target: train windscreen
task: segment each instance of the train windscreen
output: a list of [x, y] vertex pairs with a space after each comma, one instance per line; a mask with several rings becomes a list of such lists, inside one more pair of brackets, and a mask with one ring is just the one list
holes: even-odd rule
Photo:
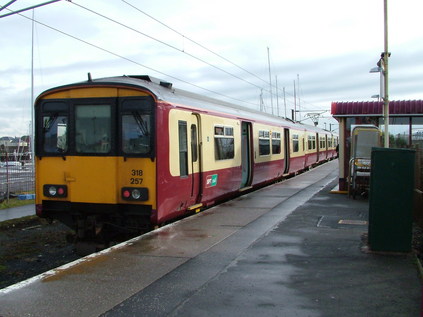
[[44, 100], [36, 109], [37, 122], [36, 135], [37, 146], [36, 151], [38, 156], [93, 155], [107, 156], [112, 155], [142, 157], [154, 157], [154, 121], [153, 100], [149, 97], [123, 97], [118, 98], [73, 99], [59, 100]]
[[84, 104], [75, 106], [75, 148], [77, 153], [90, 153], [94, 154], [109, 153], [111, 149], [111, 115], [111, 105], [90, 105]]

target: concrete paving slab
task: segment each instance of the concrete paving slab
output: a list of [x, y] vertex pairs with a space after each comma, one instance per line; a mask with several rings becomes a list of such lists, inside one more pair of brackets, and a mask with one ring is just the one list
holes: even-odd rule
[[8, 220], [15, 219], [23, 217], [35, 215], [35, 207], [34, 203], [29, 205], [21, 206], [20, 207], [16, 207], [5, 209], [0, 210], [0, 222], [6, 221]]
[[[267, 212], [269, 210], [265, 208], [253, 208], [233, 206], [230, 204], [225, 204], [220, 206], [213, 209], [213, 214], [204, 213], [199, 215], [200, 217], [207, 214], [207, 219], [204, 220], [208, 221], [213, 217], [218, 221], [218, 225], [226, 227], [243, 227], [255, 220]], [[224, 217], [224, 221], [222, 224], [222, 217]]]
[[232, 206], [241, 207], [241, 208], [245, 207], [258, 208], [265, 208], [269, 209], [274, 207], [280, 203], [284, 200], [284, 197], [272, 196], [268, 196], [254, 195], [248, 194], [246, 195], [241, 197], [233, 201], [233, 202]]

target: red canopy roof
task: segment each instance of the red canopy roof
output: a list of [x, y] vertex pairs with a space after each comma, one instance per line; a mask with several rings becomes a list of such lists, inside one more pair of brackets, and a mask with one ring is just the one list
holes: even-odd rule
[[[369, 101], [367, 102], [332, 102], [331, 109], [331, 113], [334, 117], [339, 116], [357, 116], [368, 115], [381, 116], [383, 113], [383, 101]], [[402, 101], [389, 101], [389, 115], [414, 115], [419, 114], [423, 115], [423, 100], [406, 100]]]

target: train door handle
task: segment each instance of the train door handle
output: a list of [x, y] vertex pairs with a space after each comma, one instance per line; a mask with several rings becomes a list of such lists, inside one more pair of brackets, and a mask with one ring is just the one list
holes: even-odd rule
[[65, 181], [68, 182], [75, 182], [76, 180], [76, 178], [72, 177], [65, 177]]

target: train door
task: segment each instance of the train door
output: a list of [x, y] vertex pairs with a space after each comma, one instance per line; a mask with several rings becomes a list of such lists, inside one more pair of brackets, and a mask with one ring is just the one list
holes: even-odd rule
[[318, 133], [316, 133], [316, 162], [319, 162], [320, 154], [320, 138]]
[[289, 173], [290, 163], [290, 136], [289, 129], [285, 128], [284, 131], [284, 151], [285, 165], [284, 174], [285, 174]]
[[241, 164], [242, 170], [242, 176], [240, 188], [245, 188], [251, 186], [252, 176], [252, 163], [251, 146], [251, 142], [252, 128], [250, 122], [242, 122], [242, 126], [241, 131], [242, 135], [241, 146], [242, 160]]
[[325, 138], [325, 154], [326, 152], [325, 157], [326, 160], [328, 157], [329, 148], [328, 147], [328, 136], [326, 133]]
[[195, 206], [201, 202], [202, 192], [202, 162], [201, 123], [201, 116], [197, 113], [193, 113], [190, 128], [190, 138], [191, 156], [190, 160], [192, 172], [190, 176], [192, 181], [191, 188], [191, 198], [194, 205]]

